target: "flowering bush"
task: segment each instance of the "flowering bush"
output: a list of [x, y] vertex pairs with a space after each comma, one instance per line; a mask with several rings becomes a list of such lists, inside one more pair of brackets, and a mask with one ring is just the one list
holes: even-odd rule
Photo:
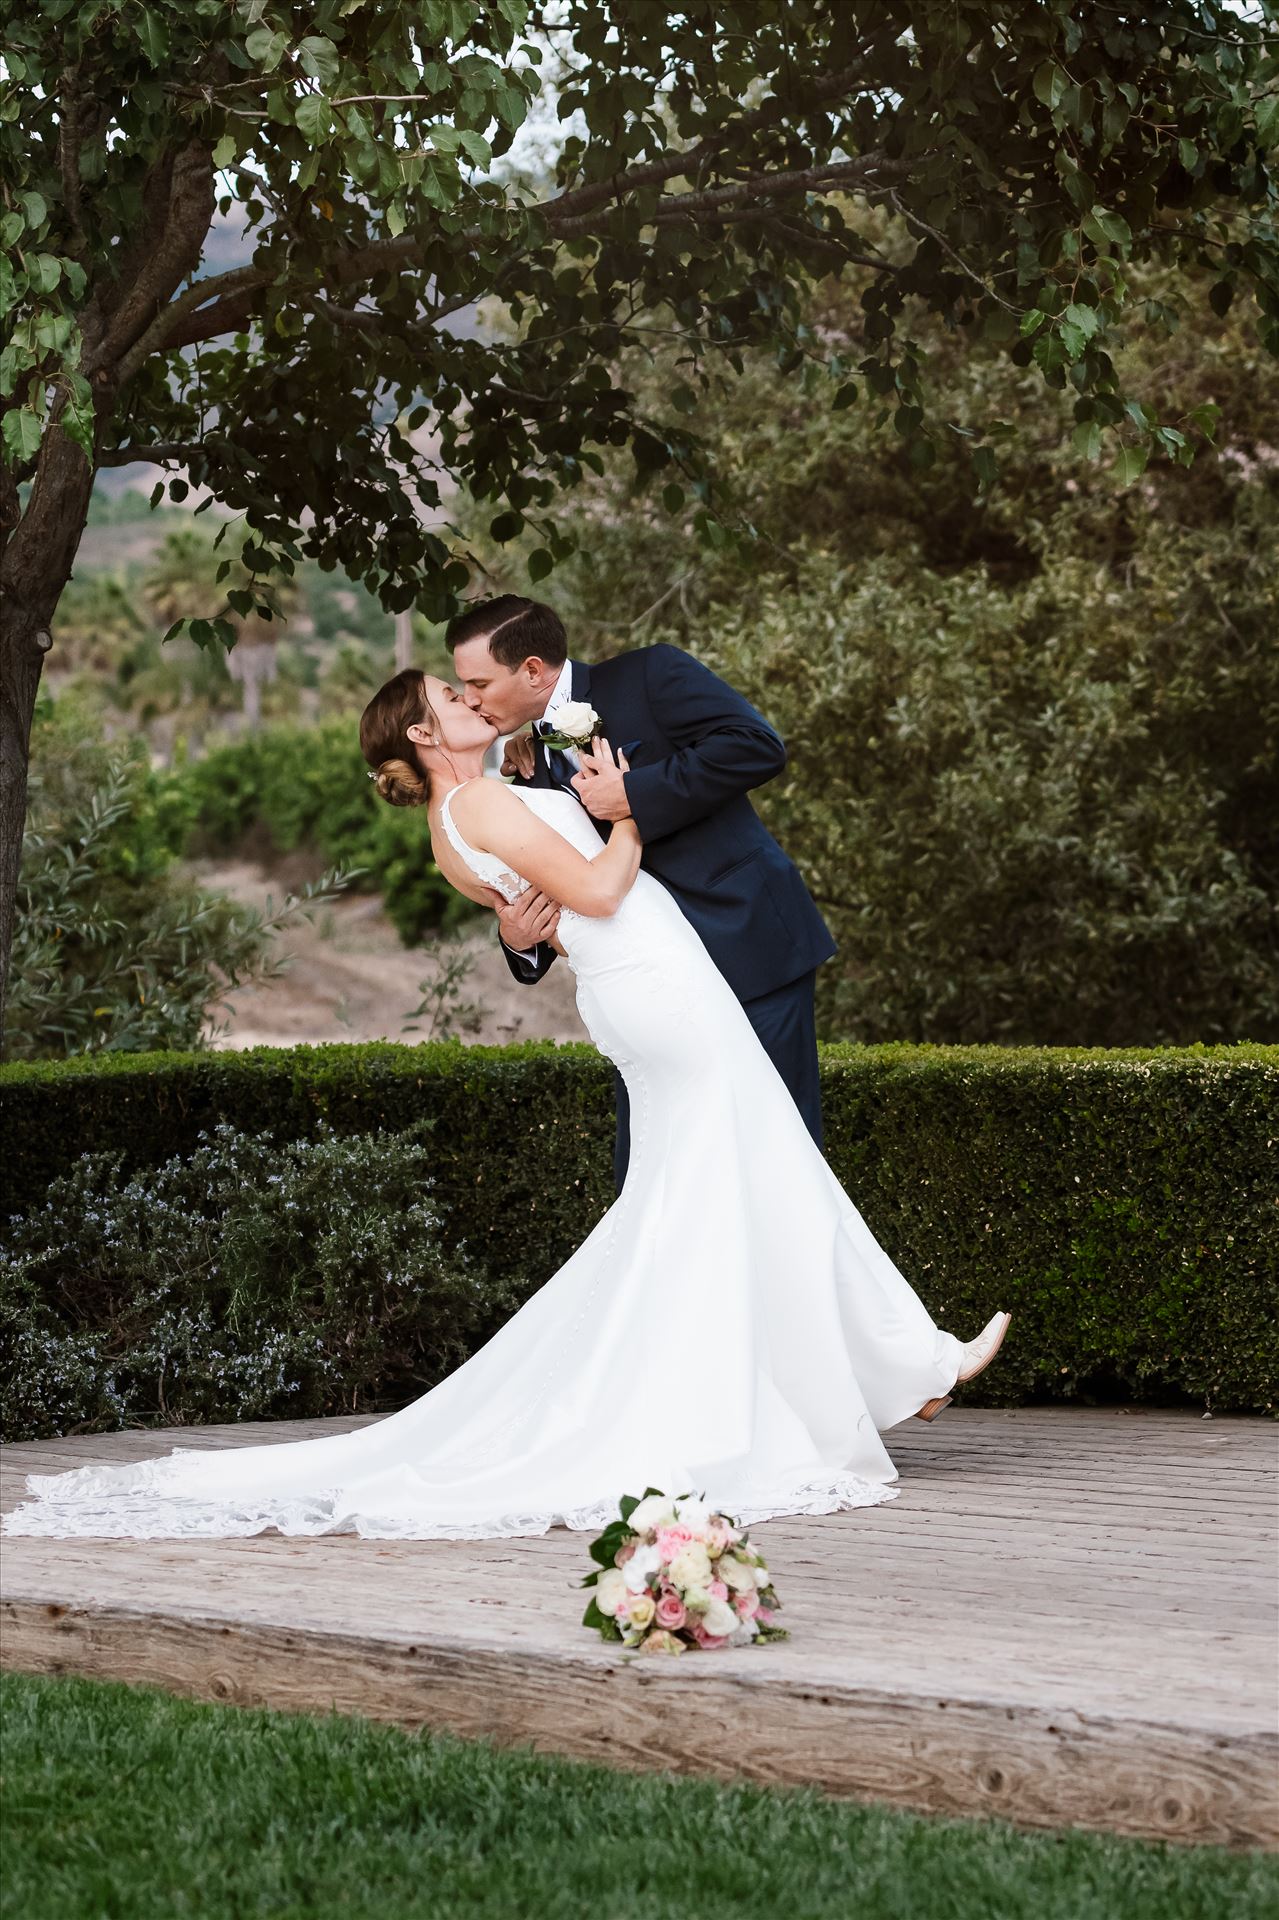
[[620, 1501], [620, 1516], [589, 1547], [598, 1568], [579, 1584], [595, 1588], [582, 1622], [634, 1651], [679, 1653], [690, 1647], [710, 1650], [790, 1637], [774, 1621], [780, 1605], [761, 1553], [733, 1521], [690, 1494], [674, 1498], [650, 1487], [642, 1499], [627, 1495]]
[[479, 1269], [464, 1248], [442, 1246], [422, 1125], [415, 1131], [339, 1137], [321, 1124], [318, 1138], [279, 1145], [268, 1135], [240, 1133], [225, 1123], [200, 1136], [195, 1151], [126, 1177], [119, 1151], [85, 1155], [51, 1185], [43, 1205], [10, 1221], [0, 1258], [0, 1424], [8, 1439], [162, 1422], [311, 1416], [401, 1405], [452, 1371], [514, 1307], [516, 1299]]

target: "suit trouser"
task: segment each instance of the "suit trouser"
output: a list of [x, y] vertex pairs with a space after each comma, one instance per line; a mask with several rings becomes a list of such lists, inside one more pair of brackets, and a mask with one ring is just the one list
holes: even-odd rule
[[[808, 1130], [820, 1149], [823, 1143], [821, 1098], [814, 1005], [816, 970], [767, 994], [741, 1004], [758, 1037], [792, 1095]], [[617, 1123], [615, 1154], [615, 1182], [620, 1192], [628, 1166], [630, 1144], [629, 1101], [624, 1080], [615, 1072]]]

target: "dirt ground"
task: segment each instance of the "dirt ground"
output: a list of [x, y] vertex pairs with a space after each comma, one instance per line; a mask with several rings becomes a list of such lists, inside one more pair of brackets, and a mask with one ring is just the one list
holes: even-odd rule
[[[277, 950], [292, 957], [282, 977], [235, 990], [214, 1016], [213, 1046], [224, 1048], [390, 1039], [412, 1042], [431, 1037], [431, 1016], [412, 1019], [429, 986], [440, 978], [440, 948], [405, 949], [376, 896], [352, 894], [319, 909], [312, 923], [298, 922], [279, 938]], [[473, 964], [458, 988], [456, 1000], [479, 1007], [476, 1030], [456, 1029], [466, 1043], [501, 1044], [523, 1039], [581, 1040], [587, 1038], [575, 1005], [573, 974], [561, 960], [536, 987], [522, 988], [514, 982], [501, 955], [492, 918], [477, 921], [458, 948]], [[244, 862], [199, 862], [194, 869], [200, 884], [261, 907], [270, 895], [275, 905], [298, 882], [287, 870]]]

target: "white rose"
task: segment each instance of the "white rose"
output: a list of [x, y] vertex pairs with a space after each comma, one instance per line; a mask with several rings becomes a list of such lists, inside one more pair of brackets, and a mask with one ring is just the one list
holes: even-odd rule
[[683, 1525], [695, 1532], [703, 1532], [709, 1528], [711, 1520], [711, 1510], [704, 1500], [696, 1499], [687, 1499], [676, 1502], [676, 1512], [679, 1524]]
[[683, 1546], [670, 1565], [669, 1576], [673, 1584], [682, 1590], [692, 1587], [704, 1587], [712, 1577], [710, 1557], [703, 1545], [697, 1541]]
[[555, 731], [583, 744], [587, 742], [600, 722], [600, 717], [588, 703], [579, 701], [569, 701], [556, 710], [553, 716], [549, 716]]
[[712, 1598], [703, 1616], [704, 1627], [709, 1634], [717, 1636], [730, 1636], [736, 1631], [740, 1623], [739, 1618], [735, 1611], [727, 1602]]
[[771, 1584], [771, 1577], [766, 1566], [760, 1565], [753, 1569], [754, 1580], [757, 1587], [763, 1589]]
[[661, 1556], [655, 1546], [639, 1546], [621, 1570], [626, 1587], [633, 1593], [639, 1592], [646, 1587], [648, 1575], [657, 1571], [661, 1564]]
[[758, 1635], [759, 1629], [756, 1621], [753, 1619], [740, 1622], [730, 1637], [730, 1643], [734, 1646], [750, 1644]]
[[656, 1494], [643, 1498], [632, 1513], [627, 1524], [639, 1534], [670, 1525], [674, 1522], [674, 1504], [668, 1495]]
[[717, 1562], [717, 1574], [730, 1589], [737, 1591], [753, 1591], [756, 1584], [755, 1569], [745, 1564], [730, 1553], [725, 1553]]
[[626, 1584], [620, 1569], [613, 1567], [603, 1571], [595, 1588], [595, 1601], [599, 1610], [607, 1615], [614, 1616], [626, 1593]]

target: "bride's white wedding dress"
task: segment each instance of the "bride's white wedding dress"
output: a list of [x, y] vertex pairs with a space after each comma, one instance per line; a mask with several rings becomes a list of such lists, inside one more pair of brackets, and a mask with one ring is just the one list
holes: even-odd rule
[[[826, 1513], [890, 1499], [896, 1473], [879, 1435], [954, 1385], [961, 1344], [936, 1326], [831, 1173], [737, 1000], [678, 907], [659, 882], [643, 871], [611, 919], [562, 912], [558, 935], [576, 976], [578, 1007], [597, 1047], [622, 1070], [631, 1098], [631, 1156], [623, 1192], [577, 1251], [481, 1350], [411, 1406], [351, 1434], [218, 1451], [179, 1449], [153, 1461], [29, 1478], [32, 1496], [6, 1520], [8, 1534], [156, 1537], [355, 1532], [370, 1538], [494, 1538], [603, 1527], [625, 1493], [696, 1491], [746, 1524], [776, 1515]], [[585, 810], [566, 791], [516, 788], [522, 800], [589, 858], [605, 844]], [[445, 801], [443, 824], [477, 878], [514, 899], [526, 882], [463, 840]]]

